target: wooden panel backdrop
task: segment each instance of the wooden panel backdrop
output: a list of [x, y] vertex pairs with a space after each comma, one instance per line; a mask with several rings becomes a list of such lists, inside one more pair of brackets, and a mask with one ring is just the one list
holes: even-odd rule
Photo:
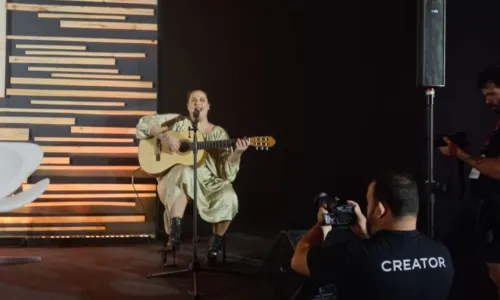
[[132, 175], [138, 168], [135, 125], [140, 117], [156, 112], [157, 46], [157, 0], [20, 0], [10, 1], [0, 0], [0, 141], [31, 141], [43, 146], [45, 154], [43, 163], [21, 188], [25, 189], [42, 178], [49, 176], [51, 183], [46, 193], [34, 202], [18, 210], [0, 216], [0, 237], [121, 236], [143, 236], [154, 235], [155, 181], [139, 172], [135, 172], [135, 184], [132, 186]]

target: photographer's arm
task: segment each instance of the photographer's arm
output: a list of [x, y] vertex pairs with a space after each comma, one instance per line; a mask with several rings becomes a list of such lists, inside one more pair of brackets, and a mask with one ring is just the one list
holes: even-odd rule
[[298, 243], [291, 261], [291, 268], [298, 273], [307, 276], [311, 276], [311, 272], [308, 265], [308, 258], [309, 250], [314, 247], [318, 246], [322, 243], [324, 238], [324, 234], [323, 230], [319, 224], [316, 224], [304, 235]]
[[478, 170], [480, 173], [498, 180], [500, 180], [500, 158], [488, 158], [479, 156], [475, 156], [464, 151], [460, 149], [457, 149], [457, 157], [461, 160], [468, 164], [472, 167]]
[[493, 158], [488, 158], [474, 155], [470, 154], [459, 148], [457, 144], [453, 143], [447, 136], [442, 139], [446, 142], [447, 146], [439, 147], [439, 149], [443, 155], [450, 157], [456, 157], [469, 165], [473, 168], [477, 169], [480, 173], [495, 179], [500, 180], [500, 159], [495, 157]]

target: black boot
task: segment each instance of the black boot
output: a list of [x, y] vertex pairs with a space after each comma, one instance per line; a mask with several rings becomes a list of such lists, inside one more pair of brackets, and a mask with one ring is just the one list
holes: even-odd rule
[[172, 248], [174, 252], [180, 249], [181, 240], [182, 224], [182, 218], [176, 217], [171, 219], [171, 223], [170, 234], [169, 238]]
[[209, 241], [207, 256], [207, 262], [209, 266], [214, 266], [217, 262], [218, 254], [222, 247], [223, 236], [221, 236], [213, 233]]

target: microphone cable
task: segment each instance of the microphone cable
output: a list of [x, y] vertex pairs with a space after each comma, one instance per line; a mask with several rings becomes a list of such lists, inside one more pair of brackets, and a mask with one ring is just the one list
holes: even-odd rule
[[145, 213], [145, 209], [143, 204], [141, 200], [138, 192], [135, 186], [135, 173], [142, 169], [142, 167], [137, 168], [132, 174], [131, 179], [133, 189], [136, 195], [137, 202], [139, 203], [142, 209], [142, 213]]

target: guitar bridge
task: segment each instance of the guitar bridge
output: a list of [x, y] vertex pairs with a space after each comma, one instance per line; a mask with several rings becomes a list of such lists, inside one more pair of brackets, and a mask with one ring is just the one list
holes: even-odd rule
[[156, 139], [155, 155], [157, 163], [159, 161], [160, 161], [162, 149], [162, 144], [160, 139]]

